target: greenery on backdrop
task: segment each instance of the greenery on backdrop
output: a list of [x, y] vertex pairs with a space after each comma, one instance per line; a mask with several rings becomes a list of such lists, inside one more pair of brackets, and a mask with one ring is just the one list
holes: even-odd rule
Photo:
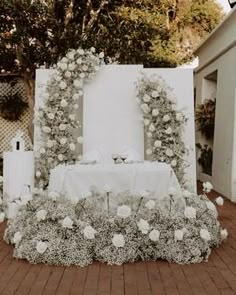
[[[192, 58], [193, 48], [219, 23], [223, 15], [222, 9], [215, 0], [188, 0], [184, 1], [164, 0], [155, 1], [149, 0], [128, 1], [122, 0], [85, 0], [81, 1], [57, 0], [34, 1], [28, 0], [0, 0], [0, 70], [21, 73], [25, 83], [28, 97], [33, 100], [34, 95], [34, 85], [35, 69], [41, 66], [48, 67], [57, 62], [69, 49], [78, 47], [89, 48], [93, 45], [98, 51], [104, 51], [106, 56], [109, 56], [121, 63], [130, 64], [142, 64], [153, 67], [173, 67]], [[33, 111], [33, 101], [29, 104]]]
[[208, 99], [206, 99], [203, 103], [197, 106], [196, 113], [196, 120], [198, 131], [200, 131], [206, 138], [211, 140], [214, 136], [215, 116], [216, 100]]

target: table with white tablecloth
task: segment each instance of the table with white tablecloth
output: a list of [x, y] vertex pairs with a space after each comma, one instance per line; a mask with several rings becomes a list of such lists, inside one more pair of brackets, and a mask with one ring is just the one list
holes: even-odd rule
[[51, 170], [49, 186], [49, 191], [55, 191], [72, 200], [80, 200], [88, 191], [95, 190], [99, 192], [104, 192], [104, 187], [107, 185], [111, 187], [114, 195], [126, 191], [130, 191], [130, 193], [138, 193], [145, 190], [151, 192], [155, 192], [158, 197], [162, 198], [168, 196], [170, 187], [175, 189], [177, 195], [181, 195], [181, 189], [175, 174], [171, 167], [165, 163], [151, 162], [146, 162], [142, 163], [122, 164], [104, 164], [84, 165], [80, 164], [70, 165], [60, 165]]

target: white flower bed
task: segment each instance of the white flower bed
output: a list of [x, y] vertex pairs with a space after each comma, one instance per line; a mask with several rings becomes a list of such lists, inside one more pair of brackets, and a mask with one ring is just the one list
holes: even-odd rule
[[227, 230], [220, 227], [218, 220], [216, 206], [210, 202], [205, 194], [198, 196], [186, 191], [182, 192], [187, 204], [171, 195], [157, 202], [153, 197], [151, 193], [141, 192], [137, 195], [121, 194], [113, 198], [109, 188], [105, 190], [103, 195], [88, 194], [85, 198], [74, 204], [52, 192], [48, 196], [46, 192], [36, 191], [33, 199], [27, 198], [27, 204], [23, 206], [15, 219], [9, 221], [4, 238], [8, 243], [15, 244], [14, 257], [21, 259], [26, 259], [32, 263], [45, 263], [53, 265], [73, 265], [86, 266], [94, 260], [111, 264], [119, 264], [141, 260], [152, 260], [163, 259], [180, 263], [195, 263], [207, 260], [211, 252], [211, 248], [219, 245], [228, 235]]

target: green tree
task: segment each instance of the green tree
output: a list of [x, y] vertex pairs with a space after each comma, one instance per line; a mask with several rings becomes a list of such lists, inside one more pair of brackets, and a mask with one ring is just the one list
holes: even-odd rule
[[33, 106], [35, 69], [43, 66], [47, 68], [56, 63], [58, 59], [64, 55], [69, 48], [76, 48], [80, 46], [87, 48], [93, 46], [121, 63], [130, 64], [143, 64], [150, 67], [173, 67], [191, 59], [194, 47], [219, 23], [223, 16], [222, 8], [213, 0], [43, 0], [0, 0], [0, 70], [20, 74], [25, 82], [27, 93]]

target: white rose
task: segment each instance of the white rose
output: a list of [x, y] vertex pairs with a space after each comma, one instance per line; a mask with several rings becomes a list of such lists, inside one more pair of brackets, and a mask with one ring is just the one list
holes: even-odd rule
[[51, 191], [50, 193], [49, 191], [48, 197], [53, 200], [54, 200], [54, 201], [60, 197], [59, 193], [55, 192], [56, 191]]
[[145, 102], [149, 102], [151, 99], [151, 97], [149, 95], [145, 94], [143, 98], [144, 103]]
[[82, 59], [80, 58], [79, 57], [76, 61], [77, 64], [80, 65], [82, 64]]
[[152, 95], [153, 98], [157, 98], [159, 94], [158, 93], [157, 91], [152, 91], [151, 97]]
[[74, 151], [76, 147], [74, 143], [70, 143], [69, 147], [71, 151]]
[[154, 143], [154, 146], [157, 147], [157, 148], [162, 146], [162, 141], [158, 140], [157, 139]]
[[168, 127], [165, 132], [166, 134], [170, 135], [172, 132], [172, 128], [170, 127]]
[[43, 126], [42, 128], [43, 132], [48, 133], [52, 132], [51, 131], [51, 128], [47, 126]]
[[174, 154], [172, 150], [168, 148], [167, 150], [166, 148], [166, 152], [165, 152], [168, 157], [173, 157]]
[[125, 244], [125, 240], [123, 235], [121, 234], [115, 234], [112, 239], [112, 241], [113, 245], [117, 248], [124, 247]]
[[83, 136], [82, 138], [81, 136], [77, 138], [77, 142], [80, 144], [84, 143], [83, 142]]
[[95, 238], [95, 234], [98, 232], [91, 226], [86, 226], [83, 231], [84, 235], [87, 239], [93, 239]]
[[176, 120], [178, 121], [182, 121], [183, 119], [183, 115], [181, 113], [177, 113], [176, 116]]
[[156, 117], [157, 115], [158, 117], [159, 113], [158, 109], [153, 109], [152, 112], [152, 116]]
[[147, 104], [143, 103], [145, 104], [141, 104], [141, 106], [140, 106], [143, 111], [143, 112], [147, 114], [149, 112], [149, 108]]
[[5, 214], [6, 213], [2, 212], [0, 214], [0, 222], [3, 222], [5, 218]]
[[41, 176], [41, 172], [39, 170], [35, 172], [37, 173], [35, 174], [37, 178], [40, 178]]
[[61, 59], [62, 64], [63, 63], [67, 63], [68, 62], [68, 58], [64, 57]]
[[62, 70], [63, 70], [63, 71], [67, 69], [67, 64], [63, 63], [58, 63], [58, 67]]
[[189, 198], [193, 195], [187, 190], [184, 190], [183, 193], [182, 193], [184, 198]]
[[60, 144], [63, 145], [65, 145], [67, 142], [67, 138], [61, 138], [60, 140]]
[[175, 188], [174, 187], [170, 187], [168, 191], [169, 195], [173, 196], [176, 195], [177, 192]]
[[75, 52], [72, 51], [67, 54], [67, 55], [69, 59], [73, 60], [75, 55]]
[[59, 85], [60, 89], [64, 90], [67, 86], [67, 84], [63, 81], [61, 81]]
[[164, 115], [163, 120], [165, 122], [171, 121], [170, 120], [170, 116], [168, 115]]
[[60, 104], [62, 108], [63, 106], [63, 108], [66, 107], [68, 105], [67, 101], [64, 99], [62, 99]]
[[75, 120], [75, 115], [71, 114], [70, 113], [69, 118], [72, 122], [73, 121]]
[[224, 202], [224, 199], [220, 196], [216, 198], [215, 201], [217, 205], [222, 206], [223, 206]]
[[80, 73], [79, 75], [82, 79], [85, 78], [85, 74], [84, 73]]
[[227, 229], [223, 229], [220, 231], [221, 239], [223, 240], [227, 238], [228, 237], [228, 233]]
[[58, 156], [58, 160], [61, 161], [63, 161], [64, 158], [62, 154], [59, 154]]
[[140, 220], [137, 224], [138, 228], [143, 234], [147, 234], [149, 230], [149, 223], [145, 220], [144, 219], [140, 219]]
[[99, 53], [99, 58], [102, 59], [103, 59], [105, 55], [104, 56], [104, 52], [100, 52], [102, 53]]
[[152, 137], [152, 133], [151, 132], [147, 132], [147, 137], [150, 138]]
[[42, 254], [46, 251], [47, 247], [47, 244], [44, 242], [41, 241], [37, 243], [36, 249], [38, 253]]
[[74, 70], [76, 67], [77, 66], [73, 63], [72, 63], [68, 65], [68, 69], [71, 71], [75, 71]]
[[211, 201], [206, 201], [206, 206], [209, 210], [216, 211], [216, 207], [215, 206]]
[[152, 150], [151, 149], [147, 149], [146, 152], [147, 155], [151, 155], [152, 154]]
[[196, 209], [192, 207], [186, 207], [184, 213], [185, 217], [191, 219], [192, 218], [196, 218]]
[[150, 121], [149, 119], [145, 119], [144, 121], [144, 125], [147, 126], [149, 125]]
[[149, 127], [149, 131], [152, 132], [156, 131], [155, 130], [155, 126], [151, 123]]
[[18, 244], [22, 239], [22, 235], [19, 231], [15, 233], [13, 237], [13, 242], [14, 244]]
[[54, 144], [54, 141], [50, 140], [48, 140], [46, 145], [47, 145], [48, 148], [52, 148]]
[[82, 49], [78, 49], [77, 51], [80, 55], [84, 55], [84, 50]]
[[183, 240], [184, 232], [181, 230], [175, 230], [174, 235], [175, 241], [179, 241]]
[[38, 221], [45, 220], [46, 219], [47, 211], [45, 210], [40, 210], [36, 213], [36, 217]]
[[126, 218], [130, 216], [131, 214], [131, 210], [129, 206], [123, 205], [121, 206], [119, 206], [117, 210], [117, 216], [121, 217], [122, 218]]
[[176, 167], [177, 165], [177, 161], [175, 159], [171, 161], [171, 165], [172, 167]]
[[21, 199], [22, 205], [25, 205], [34, 198], [31, 197], [33, 196], [29, 194], [30, 195], [27, 195], [21, 196]]
[[103, 189], [105, 189], [103, 190], [107, 193], [111, 193], [112, 191], [111, 185], [110, 187], [108, 184], [106, 184]]
[[54, 79], [58, 82], [62, 80], [62, 78], [59, 73], [55, 75], [54, 74]]
[[76, 81], [75, 79], [73, 83], [76, 88], [82, 88], [83, 86], [83, 82], [82, 81], [77, 79]]
[[201, 229], [200, 232], [200, 236], [205, 242], [206, 240], [206, 242], [211, 240], [211, 237], [209, 231], [205, 229]]
[[70, 71], [66, 71], [65, 73], [65, 77], [68, 78], [72, 77], [71, 76], [71, 72]]
[[84, 72], [85, 70], [85, 73], [88, 69], [88, 66], [86, 65], [85, 64], [82, 68]]
[[41, 148], [40, 151], [41, 154], [45, 154], [46, 152], [45, 148]]
[[150, 210], [154, 208], [156, 204], [154, 200], [149, 200], [145, 205], [145, 207], [149, 209]]
[[209, 193], [213, 188], [212, 184], [211, 183], [207, 181], [208, 182], [204, 182], [203, 185], [203, 191], [207, 193]]
[[59, 126], [59, 130], [62, 131], [66, 130], [66, 126], [67, 127], [65, 124], [61, 123]]
[[73, 221], [69, 218], [71, 217], [65, 217], [62, 222], [62, 226], [65, 228], [70, 228], [70, 230], [73, 226]]
[[79, 98], [79, 94], [75, 93], [72, 97], [73, 100], [78, 100]]
[[153, 229], [149, 234], [149, 239], [154, 242], [158, 241], [160, 237], [160, 232], [157, 230]]
[[4, 180], [2, 175], [1, 177], [0, 175], [0, 183], [3, 183], [3, 179]]
[[47, 115], [49, 119], [53, 120], [55, 116], [54, 115], [53, 113], [48, 113]]
[[96, 49], [93, 47], [91, 47], [90, 50], [93, 54], [94, 53], [96, 52]]

